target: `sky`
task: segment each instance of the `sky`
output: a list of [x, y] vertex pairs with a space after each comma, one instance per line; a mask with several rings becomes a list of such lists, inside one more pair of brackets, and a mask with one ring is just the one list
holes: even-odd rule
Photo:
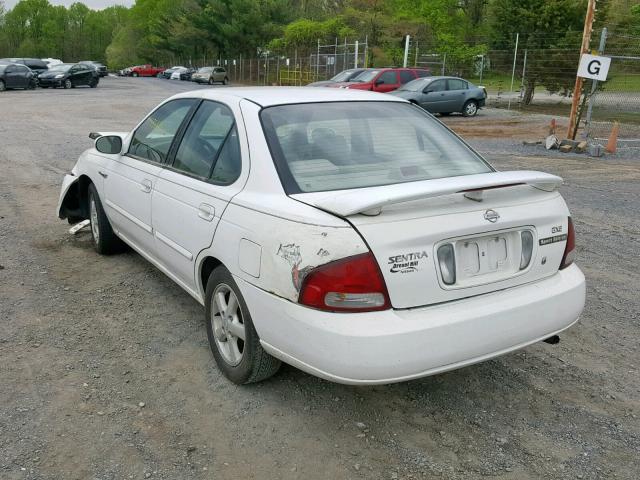
[[[109, 6], [116, 5], [120, 5], [131, 6], [134, 2], [134, 0], [49, 0], [49, 3], [56, 5], [63, 5], [68, 6], [77, 1], [80, 1], [86, 5], [90, 8], [95, 9], [101, 9]], [[12, 8], [20, 0], [4, 0], [5, 6], [7, 10]]]

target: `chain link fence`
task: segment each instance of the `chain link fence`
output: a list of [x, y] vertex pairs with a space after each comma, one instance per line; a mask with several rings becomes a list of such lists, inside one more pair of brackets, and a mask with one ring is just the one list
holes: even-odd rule
[[[464, 46], [463, 54], [444, 53], [434, 42], [411, 38], [406, 57], [408, 66], [428, 67], [433, 75], [450, 75], [463, 77], [474, 83], [485, 87], [488, 93], [487, 106], [562, 116], [569, 116], [581, 42], [579, 35], [568, 36], [566, 32], [538, 32], [540, 33], [519, 34], [500, 40], [478, 37]], [[612, 58], [608, 81], [599, 83], [592, 92], [592, 81], [586, 80], [579, 110], [580, 126], [579, 134], [600, 141], [607, 140], [615, 122], [619, 122], [619, 147], [640, 147], [640, 38], [614, 32], [606, 32], [606, 45], [602, 53]], [[370, 48], [366, 38], [362, 40], [335, 39], [334, 43], [322, 44], [319, 40], [316, 47], [277, 54], [265, 51], [257, 58], [242, 57], [202, 59], [168, 58], [164, 64], [192, 66], [223, 66], [227, 69], [230, 81], [234, 83], [261, 85], [305, 85], [314, 81], [325, 80], [346, 69], [370, 66], [375, 62], [370, 53]], [[601, 40], [601, 32], [594, 32], [591, 45], [593, 52], [598, 52]], [[501, 44], [504, 48], [486, 48], [491, 44]], [[543, 45], [558, 45], [554, 49]]]

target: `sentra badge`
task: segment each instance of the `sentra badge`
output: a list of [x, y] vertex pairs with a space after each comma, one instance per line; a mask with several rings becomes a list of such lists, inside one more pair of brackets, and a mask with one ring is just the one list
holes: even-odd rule
[[390, 273], [410, 273], [418, 270], [419, 263], [422, 259], [426, 259], [428, 256], [426, 250], [421, 252], [415, 252], [399, 255], [389, 257], [388, 265], [390, 265]]

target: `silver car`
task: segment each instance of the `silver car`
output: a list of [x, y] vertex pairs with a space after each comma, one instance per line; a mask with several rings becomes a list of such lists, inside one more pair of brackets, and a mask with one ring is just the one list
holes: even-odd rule
[[440, 76], [433, 76], [413, 80], [389, 94], [403, 98], [422, 107], [429, 112], [445, 115], [455, 112], [459, 112], [468, 117], [475, 116], [479, 108], [485, 106], [486, 95], [485, 90], [461, 78]]
[[223, 83], [221, 84], [226, 85], [229, 81], [226, 70], [222, 67], [202, 67], [196, 72], [191, 75], [191, 80], [197, 83], [207, 83], [211, 85], [216, 82]]

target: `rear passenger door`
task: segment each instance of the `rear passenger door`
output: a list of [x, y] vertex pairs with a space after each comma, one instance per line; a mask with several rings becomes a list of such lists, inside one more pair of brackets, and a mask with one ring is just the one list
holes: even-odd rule
[[242, 166], [238, 130], [233, 112], [228, 106], [214, 101], [203, 100], [184, 130], [167, 167], [160, 174], [152, 197], [153, 227], [159, 260], [182, 286], [193, 293], [197, 292], [195, 260], [200, 252], [211, 245], [217, 225], [229, 202], [242, 188], [241, 176]]
[[447, 89], [447, 111], [452, 112], [461, 112], [466, 99], [467, 89], [468, 91], [468, 85], [466, 81], [459, 79], [447, 79], [448, 86]]

